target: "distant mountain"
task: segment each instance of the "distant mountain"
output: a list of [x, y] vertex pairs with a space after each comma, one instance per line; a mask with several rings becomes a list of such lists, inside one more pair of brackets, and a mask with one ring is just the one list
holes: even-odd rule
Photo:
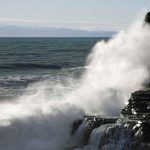
[[110, 37], [117, 33], [114, 31], [92, 31], [78, 30], [63, 28], [57, 29], [57, 28], [39, 27], [30, 27], [12, 26], [6, 26], [2, 25], [4, 26], [0, 26], [0, 37]]

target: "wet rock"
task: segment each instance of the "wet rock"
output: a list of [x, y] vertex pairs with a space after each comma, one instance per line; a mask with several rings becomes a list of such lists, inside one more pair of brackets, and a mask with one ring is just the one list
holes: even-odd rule
[[79, 120], [75, 120], [72, 125], [71, 133], [72, 135], [76, 132], [79, 127], [83, 122], [83, 119], [77, 119]]
[[[110, 124], [114, 124], [117, 120], [119, 118], [104, 118], [100, 116], [86, 116], [82, 119], [84, 120], [78, 120], [74, 121], [73, 125], [72, 126], [72, 131], [74, 132], [71, 132], [72, 136], [77, 136], [79, 136], [75, 138], [79, 138], [77, 139], [81, 140], [77, 143], [81, 146], [80, 147], [88, 144], [89, 142], [90, 136], [93, 130], [96, 128], [100, 127], [101, 125]], [[77, 135], [76, 134], [77, 132]]]
[[94, 145], [97, 145], [97, 150], [109, 149], [113, 149], [115, 150], [119, 148], [121, 149], [119, 150], [127, 150], [125, 149], [131, 150], [135, 149], [140, 150], [149, 150], [150, 148], [150, 90], [148, 89], [149, 90], [137, 91], [133, 93], [132, 93], [127, 106], [121, 111], [120, 116], [119, 118], [106, 118], [95, 116], [85, 116], [83, 120], [79, 120], [75, 121], [73, 126], [74, 128], [73, 137], [78, 131], [78, 138], [80, 142], [80, 144], [74, 146], [78, 147], [78, 146], [82, 147], [86, 145], [90, 145], [96, 142], [90, 142], [96, 140], [98, 142]]
[[121, 112], [121, 113], [123, 116], [127, 116], [134, 115], [134, 117], [140, 118], [141, 116], [141, 119], [146, 119], [147, 114], [150, 113], [150, 90], [145, 90], [143, 91], [137, 91], [131, 94], [131, 98], [129, 99], [128, 104]]
[[134, 136], [136, 140], [136, 137], [141, 140], [139, 141], [143, 143], [150, 143], [150, 110], [150, 90], [148, 89], [149, 90], [137, 91], [131, 94], [131, 99], [130, 97], [129, 102], [127, 106], [121, 111], [121, 115], [125, 118], [127, 118], [128, 122], [130, 122], [135, 123], [134, 127], [137, 130]]
[[90, 136], [92, 131], [93, 131], [93, 129], [100, 127], [102, 125], [115, 123], [117, 120], [117, 118], [104, 118], [96, 116], [87, 116], [85, 117], [86, 121], [86, 122], [83, 134], [84, 134], [84, 142], [86, 145], [89, 141]]
[[148, 12], [145, 17], [145, 22], [150, 24], [150, 12]]

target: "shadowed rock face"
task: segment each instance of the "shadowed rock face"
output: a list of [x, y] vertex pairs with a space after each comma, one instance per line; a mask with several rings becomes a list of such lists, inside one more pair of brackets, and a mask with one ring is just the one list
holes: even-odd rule
[[145, 17], [145, 22], [149, 24], [150, 24], [150, 12], [148, 12]]
[[144, 115], [148, 115], [146, 114], [150, 113], [150, 90], [146, 90], [144, 91], [137, 91], [131, 94], [131, 97], [128, 102], [129, 102], [127, 106], [121, 111], [121, 115], [122, 114], [125, 116], [134, 115], [136, 118], [136, 116], [138, 117], [142, 117]]
[[127, 106], [121, 111], [121, 116], [122, 114], [124, 118], [127, 118], [133, 122], [138, 121], [140, 121], [140, 125], [141, 126], [137, 127], [137, 132], [141, 134], [140, 137], [141, 141], [145, 142], [149, 142], [150, 143], [150, 111], [150, 90], [146, 90], [144, 91], [137, 91], [131, 94], [131, 97], [128, 102], [129, 102]]
[[81, 145], [85, 145], [88, 144], [90, 137], [91, 134], [94, 129], [100, 127], [102, 125], [108, 124], [112, 124], [116, 122], [118, 118], [104, 118], [96, 116], [85, 116], [83, 120], [81, 121], [82, 120], [77, 120], [73, 123], [72, 130], [71, 134], [74, 135], [75, 133], [81, 125], [82, 123], [82, 139], [79, 140], [82, 140]]

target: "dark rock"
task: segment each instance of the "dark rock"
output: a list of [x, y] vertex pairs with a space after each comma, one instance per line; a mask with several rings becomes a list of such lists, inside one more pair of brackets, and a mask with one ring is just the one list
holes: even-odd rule
[[141, 91], [137, 91], [131, 94], [131, 99], [130, 97], [128, 105], [121, 111], [122, 116], [129, 119], [130, 121], [135, 122], [137, 121], [140, 122], [140, 126], [137, 127], [137, 132], [139, 136], [137, 137], [140, 137], [140, 141], [143, 142], [148, 142], [150, 143], [150, 111], [150, 90], [145, 90]]
[[150, 24], [150, 12], [148, 12], [145, 17], [145, 22]]
[[[117, 120], [119, 118], [103, 118], [99, 116], [85, 116], [83, 120], [78, 120], [74, 121], [73, 126], [72, 124], [73, 129], [72, 127], [72, 131], [71, 133], [73, 137], [74, 135], [78, 130], [79, 129], [81, 130], [79, 131], [83, 133], [81, 133], [82, 135], [80, 137], [80, 146], [87, 145], [89, 142], [90, 136], [92, 131], [96, 128], [100, 127], [101, 125], [110, 124], [114, 124]], [[82, 127], [82, 129], [80, 129], [81, 125]]]
[[[118, 149], [118, 145], [122, 147], [122, 150], [127, 150], [125, 149], [131, 150], [135, 149], [140, 150], [146, 150], [150, 149], [150, 90], [145, 90], [141, 91], [137, 91], [131, 94], [131, 98], [129, 99], [128, 104], [121, 112], [119, 118], [106, 118], [95, 116], [85, 116], [83, 120], [78, 120], [74, 122], [72, 135], [74, 135], [78, 130], [80, 127], [80, 133], [82, 130], [82, 138], [80, 138], [80, 147], [84, 146], [89, 144], [89, 140], [91, 137], [92, 132], [93, 134], [94, 128], [98, 133], [101, 138], [100, 138], [97, 149], [101, 150], [101, 149], [105, 148], [106, 144], [110, 149]], [[119, 145], [121, 141], [119, 140], [123, 138], [124, 142]]]
[[83, 122], [83, 119], [77, 119], [79, 120], [75, 120], [72, 125], [71, 134], [73, 135], [79, 127]]
[[143, 115], [147, 115], [147, 113], [150, 113], [150, 90], [146, 90], [144, 91], [137, 91], [131, 94], [131, 97], [128, 102], [129, 102], [127, 106], [121, 111], [121, 114], [124, 116], [134, 115], [135, 116], [133, 117], [138, 116], [138, 120], [139, 119], [140, 115], [142, 119]]
[[89, 141], [90, 135], [93, 130], [94, 129], [100, 127], [102, 125], [107, 124], [111, 124], [116, 122], [118, 118], [104, 118], [96, 116], [85, 116], [86, 122], [83, 134], [84, 138], [84, 142], [86, 145]]

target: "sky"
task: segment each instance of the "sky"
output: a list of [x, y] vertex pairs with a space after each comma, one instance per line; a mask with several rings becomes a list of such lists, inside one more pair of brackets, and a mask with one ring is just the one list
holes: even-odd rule
[[40, 27], [48, 27], [63, 28], [80, 29], [94, 31], [98, 31], [102, 30], [109, 31], [115, 31], [127, 28], [137, 17], [144, 9], [150, 10], [150, 0], [0, 0], [0, 25], [10, 25]]

